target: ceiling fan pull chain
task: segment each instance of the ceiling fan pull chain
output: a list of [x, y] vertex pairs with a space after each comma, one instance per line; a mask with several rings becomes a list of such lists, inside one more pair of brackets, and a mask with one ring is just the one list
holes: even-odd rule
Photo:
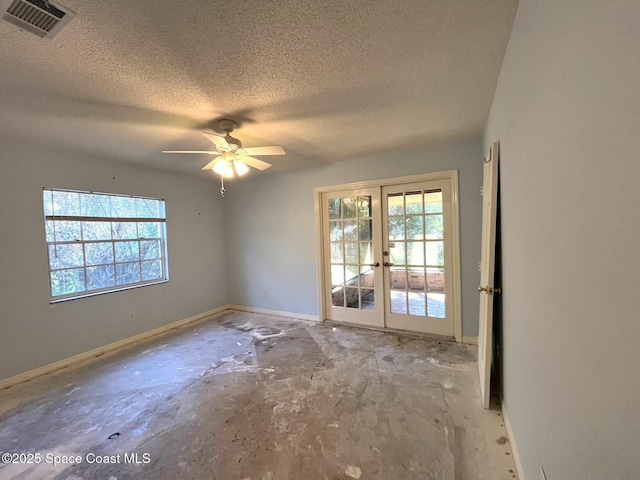
[[220, 194], [223, 198], [225, 195], [225, 193], [226, 191], [224, 187], [224, 176], [221, 175], [221, 185]]

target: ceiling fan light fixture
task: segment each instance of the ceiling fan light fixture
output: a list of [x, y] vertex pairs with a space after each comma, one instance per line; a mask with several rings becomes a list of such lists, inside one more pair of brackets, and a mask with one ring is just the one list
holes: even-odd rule
[[223, 158], [219, 158], [213, 166], [213, 171], [218, 174], [224, 177], [230, 178], [234, 176], [234, 170], [231, 163], [228, 159]]
[[234, 161], [233, 162], [233, 167], [238, 176], [243, 176], [249, 172], [249, 168], [245, 163], [240, 160], [236, 160]]

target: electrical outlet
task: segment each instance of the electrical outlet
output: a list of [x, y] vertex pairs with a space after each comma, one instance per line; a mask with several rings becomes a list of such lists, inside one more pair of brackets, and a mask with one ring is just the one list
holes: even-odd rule
[[264, 297], [267, 297], [268, 291], [267, 293], [267, 289], [264, 289], [262, 293], [263, 298]]
[[547, 478], [544, 470], [543, 467], [540, 467], [540, 480], [547, 480]]
[[135, 319], [135, 312], [129, 312], [129, 321], [134, 321]]

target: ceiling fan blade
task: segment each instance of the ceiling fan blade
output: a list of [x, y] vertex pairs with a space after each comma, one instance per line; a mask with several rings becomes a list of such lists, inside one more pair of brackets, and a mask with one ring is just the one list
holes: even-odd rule
[[208, 170], [213, 169], [214, 164], [218, 161], [219, 158], [222, 158], [219, 156], [213, 160], [202, 168], [202, 170]]
[[222, 136], [205, 132], [202, 132], [206, 137], [216, 145], [216, 147], [228, 150], [230, 149], [230, 146], [224, 136]]
[[264, 170], [272, 166], [272, 165], [268, 163], [249, 156], [242, 156], [238, 158], [238, 159], [250, 166], [255, 168], [259, 170]]
[[278, 146], [266, 146], [262, 147], [256, 147], [244, 148], [244, 149], [248, 155], [286, 155], [286, 153], [283, 148], [284, 147]]
[[162, 151], [162, 153], [175, 153], [182, 154], [186, 153], [203, 154], [219, 155], [219, 152], [213, 151]]

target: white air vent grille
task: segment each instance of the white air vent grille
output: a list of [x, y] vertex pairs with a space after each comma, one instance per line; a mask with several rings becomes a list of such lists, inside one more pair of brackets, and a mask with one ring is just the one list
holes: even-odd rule
[[76, 15], [70, 11], [45, 0], [6, 0], [1, 3], [4, 4], [9, 3], [9, 7], [5, 10], [2, 19], [24, 30], [34, 34], [42, 38], [52, 38]]

